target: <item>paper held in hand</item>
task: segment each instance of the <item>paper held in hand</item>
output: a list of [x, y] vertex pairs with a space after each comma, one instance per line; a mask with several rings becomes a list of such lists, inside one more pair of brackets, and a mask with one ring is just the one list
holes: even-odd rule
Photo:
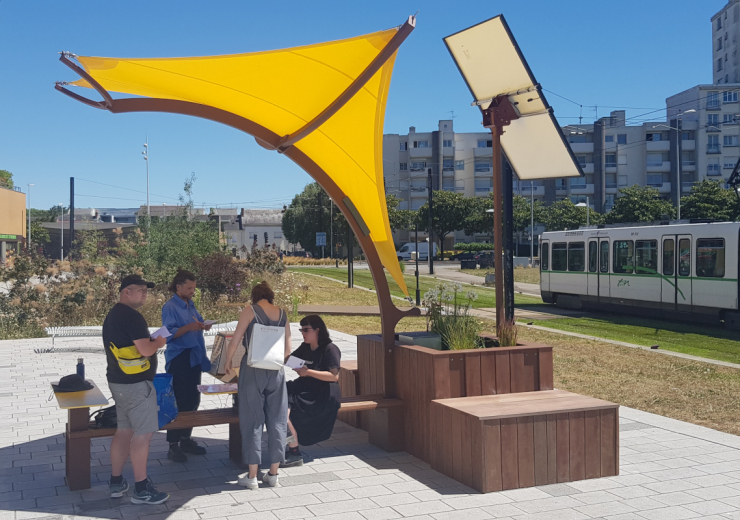
[[171, 336], [166, 326], [163, 326], [157, 330], [153, 333], [151, 334], [151, 338], [154, 339], [161, 337], [167, 338], [167, 337]]
[[305, 365], [305, 361], [299, 358], [293, 357], [295, 356], [290, 356], [286, 362], [285, 365], [290, 368], [294, 369], [298, 369], [303, 367]]
[[205, 320], [204, 323], [205, 326], [216, 324], [218, 320]]

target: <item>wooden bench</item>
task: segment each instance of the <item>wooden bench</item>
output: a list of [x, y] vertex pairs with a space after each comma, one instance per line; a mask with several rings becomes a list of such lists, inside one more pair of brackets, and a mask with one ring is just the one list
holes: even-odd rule
[[[90, 462], [90, 439], [113, 436], [117, 428], [95, 428], [95, 423], [89, 420], [89, 408], [76, 408], [69, 411], [66, 437], [66, 469], [67, 483], [71, 491], [89, 489], [91, 485]], [[167, 430], [225, 424], [229, 424], [229, 456], [238, 466], [242, 466], [242, 448], [237, 407], [180, 412], [175, 420], [163, 426], [160, 430]], [[353, 413], [383, 409], [393, 409], [402, 407], [403, 403], [397, 399], [389, 399], [382, 396], [355, 396], [342, 399], [340, 411]]]
[[431, 463], [432, 468], [481, 492], [505, 490], [618, 475], [618, 404], [559, 390], [533, 392], [435, 400], [431, 404]]

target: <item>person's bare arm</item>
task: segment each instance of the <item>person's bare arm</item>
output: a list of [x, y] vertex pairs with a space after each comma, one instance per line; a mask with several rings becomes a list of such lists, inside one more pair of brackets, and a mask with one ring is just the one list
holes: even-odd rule
[[286, 362], [291, 353], [292, 345], [291, 338], [291, 334], [290, 323], [286, 318], [285, 333], [285, 345], [284, 358]]
[[299, 376], [306, 377], [312, 377], [319, 380], [329, 382], [338, 382], [339, 378], [338, 373], [338, 369], [333, 368], [329, 371], [323, 371], [311, 370], [304, 366], [300, 368], [295, 370]]
[[241, 342], [249, 325], [254, 317], [254, 312], [250, 306], [247, 306], [242, 312], [239, 318], [237, 327], [228, 347], [226, 354], [227, 363], [226, 364], [226, 372], [229, 376], [234, 373], [234, 367], [232, 367], [232, 360], [237, 347]]
[[159, 348], [163, 348], [166, 344], [166, 338], [160, 336], [155, 339], [145, 338], [134, 340], [134, 344], [138, 352], [143, 356], [147, 357], [151, 356], [155, 354]]

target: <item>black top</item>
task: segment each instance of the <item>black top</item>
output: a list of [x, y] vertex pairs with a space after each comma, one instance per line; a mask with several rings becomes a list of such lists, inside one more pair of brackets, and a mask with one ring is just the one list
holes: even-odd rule
[[113, 354], [110, 347], [111, 343], [120, 349], [133, 346], [135, 340], [150, 338], [148, 327], [145, 319], [141, 313], [127, 305], [118, 302], [108, 314], [103, 325], [103, 339], [107, 360], [107, 379], [109, 383], [120, 384], [132, 384], [144, 381], [153, 381], [157, 368], [157, 354], [149, 357], [150, 366], [146, 371], [136, 374], [125, 374], [121, 369], [116, 358]]
[[340, 369], [341, 352], [335, 344], [330, 343], [324, 347], [318, 347], [315, 351], [311, 349], [310, 344], [303, 342], [291, 355], [297, 358], [304, 360], [307, 368], [311, 370], [322, 371], [329, 371], [332, 369]]

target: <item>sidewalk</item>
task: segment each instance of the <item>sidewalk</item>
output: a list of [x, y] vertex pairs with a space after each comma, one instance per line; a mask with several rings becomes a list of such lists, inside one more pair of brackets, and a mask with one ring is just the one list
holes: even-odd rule
[[[49, 401], [49, 382], [74, 370], [78, 353], [33, 354], [33, 348], [50, 346], [50, 339], [0, 341], [0, 377], [8, 383], [0, 393], [0, 520], [87, 518], [174, 520], [226, 519], [233, 520], [282, 520], [312, 518], [359, 520], [403, 518], [444, 520], [458, 518], [469, 520], [491, 518], [525, 520], [580, 519], [640, 520], [651, 519], [693, 519], [725, 520], [740, 517], [740, 437], [624, 407], [620, 408], [620, 476], [482, 495], [430, 469], [427, 464], [405, 453], [388, 453], [369, 445], [366, 433], [338, 422], [330, 440], [304, 450], [312, 458], [304, 467], [281, 470], [280, 487], [250, 491], [235, 485], [239, 470], [228, 460], [228, 427], [222, 426], [195, 429], [194, 435], [208, 447], [209, 453], [202, 457], [192, 456], [188, 464], [174, 464], [166, 458], [167, 444], [163, 433], [154, 434], [149, 473], [158, 487], [172, 494], [169, 501], [159, 506], [132, 505], [127, 499], [108, 499], [106, 480], [110, 473], [108, 456], [109, 438], [92, 441], [93, 489], [71, 493], [64, 482], [64, 433], [66, 414]], [[105, 379], [105, 356], [101, 354], [84, 353], [87, 374], [109, 395]], [[355, 337], [332, 331], [345, 359], [356, 357]], [[100, 338], [59, 339], [60, 346], [100, 347]], [[202, 406], [209, 409], [229, 405], [227, 397], [206, 396]], [[123, 472], [131, 483], [130, 465]]]

